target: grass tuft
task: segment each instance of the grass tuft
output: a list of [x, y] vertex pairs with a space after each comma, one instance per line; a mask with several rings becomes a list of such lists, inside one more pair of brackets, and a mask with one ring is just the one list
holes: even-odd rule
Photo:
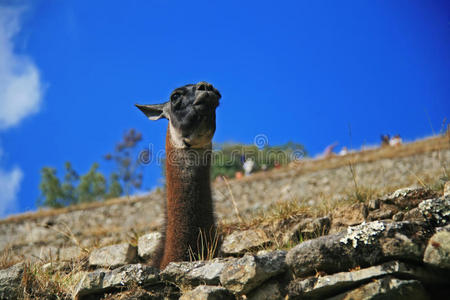
[[197, 254], [190, 246], [188, 250], [189, 253], [190, 261], [207, 260], [211, 260], [216, 257], [219, 249], [220, 239], [220, 233], [216, 228], [212, 228], [209, 233], [204, 232], [200, 228], [197, 240]]

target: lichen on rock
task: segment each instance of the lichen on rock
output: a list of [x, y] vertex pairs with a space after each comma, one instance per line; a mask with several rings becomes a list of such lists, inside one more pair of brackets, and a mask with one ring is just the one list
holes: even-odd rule
[[351, 226], [347, 228], [347, 234], [342, 238], [340, 240], [341, 243], [348, 244], [350, 240], [355, 249], [360, 241], [365, 244], [370, 244], [374, 241], [376, 236], [380, 235], [380, 234], [385, 228], [385, 224], [379, 221], [376, 221], [368, 223], [363, 222], [362, 224], [355, 226]]
[[421, 202], [418, 206], [419, 209], [427, 220], [440, 226], [448, 224], [450, 220], [450, 196], [445, 196], [445, 197], [433, 199], [428, 199]]

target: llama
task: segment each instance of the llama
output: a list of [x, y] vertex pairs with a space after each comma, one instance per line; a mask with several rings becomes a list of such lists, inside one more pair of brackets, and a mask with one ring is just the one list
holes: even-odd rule
[[189, 84], [174, 90], [170, 96], [170, 100], [162, 104], [144, 105], [136, 105], [151, 121], [165, 118], [169, 120], [166, 137], [166, 174], [167, 198], [165, 216], [165, 227], [162, 240], [152, 262], [153, 266], [163, 269], [171, 262], [188, 260], [193, 255], [204, 259], [207, 249], [209, 249], [209, 255], [215, 255], [217, 240], [210, 181], [211, 147], [211, 141], [216, 128], [215, 111], [219, 104], [220, 94], [212, 85], [206, 82], [200, 82], [196, 84]]

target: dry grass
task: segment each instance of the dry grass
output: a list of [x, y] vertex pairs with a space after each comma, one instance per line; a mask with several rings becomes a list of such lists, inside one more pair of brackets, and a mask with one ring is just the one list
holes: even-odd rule
[[[270, 243], [263, 245], [253, 251], [256, 252], [263, 250], [273, 250], [278, 249], [287, 250], [306, 240], [313, 239], [329, 233], [324, 229], [313, 232], [304, 233], [299, 231], [295, 233], [296, 237], [293, 239], [286, 239], [286, 233], [292, 230], [294, 226], [306, 218], [313, 218], [326, 215], [323, 208], [318, 206], [307, 206], [295, 199], [290, 201], [278, 202], [272, 205], [269, 209], [256, 213], [251, 216], [246, 216], [246, 222], [239, 222], [230, 220], [226, 220], [220, 223], [220, 228], [224, 234], [229, 234], [236, 230], [263, 229], [270, 241]], [[333, 209], [327, 208], [328, 212]]]
[[61, 234], [71, 241], [84, 252], [89, 254], [89, 250], [81, 245], [80, 241], [78, 239], [67, 224], [63, 222], [59, 223], [65, 228], [61, 229], [52, 226], [47, 228], [49, 228], [52, 230], [56, 231], [56, 232]]
[[[222, 235], [227, 235], [236, 230], [263, 229], [271, 242], [260, 247], [254, 250], [254, 252], [262, 250], [285, 249], [289, 249], [298, 244], [291, 241], [286, 242], [284, 239], [284, 234], [292, 225], [297, 223], [304, 218], [313, 216], [314, 212], [311, 208], [306, 206], [297, 200], [294, 199], [290, 201], [280, 201], [273, 204], [266, 210], [259, 211], [247, 216], [245, 216], [242, 222], [233, 218], [223, 219], [219, 224], [219, 229]], [[304, 240], [303, 237], [299, 237], [300, 242]]]
[[8, 268], [19, 262], [23, 260], [24, 259], [16, 256], [15, 256], [11, 249], [12, 248], [6, 247], [5, 249], [0, 252], [0, 270]]
[[223, 181], [224, 181], [227, 186], [232, 202], [236, 215], [240, 222], [243, 222], [240, 212], [238, 208], [232, 191], [229, 183], [226, 177], [224, 176], [222, 176]]
[[300, 199], [295, 198], [288, 201], [279, 201], [269, 206], [267, 209], [258, 211], [244, 216], [243, 221], [237, 219], [233, 217], [221, 219], [220, 228], [223, 234], [228, 234], [236, 230], [245, 230], [253, 228], [258, 228], [270, 226], [270, 225], [283, 226], [283, 224], [292, 224], [309, 217], [315, 218], [330, 215], [336, 207], [340, 206], [351, 205], [355, 203], [368, 203], [369, 200], [397, 190], [397, 187], [392, 187], [380, 190], [374, 190], [370, 188], [362, 186], [358, 186], [357, 192], [353, 189], [349, 189], [342, 198], [333, 200], [329, 195], [320, 195], [312, 205], [307, 204]]
[[66, 288], [68, 285], [64, 276], [59, 274], [57, 275], [51, 274], [51, 271], [43, 269], [41, 264], [34, 264], [28, 263], [25, 268], [24, 273], [22, 280], [23, 292], [22, 299], [70, 299], [70, 295]]
[[[371, 200], [393, 192], [398, 189], [405, 186], [393, 185], [383, 188], [374, 189], [370, 187], [362, 186], [358, 184], [356, 171], [353, 166], [350, 166], [351, 179], [354, 183], [353, 187], [347, 190], [342, 198], [333, 200], [329, 195], [320, 195], [313, 205], [307, 205], [300, 199], [292, 199], [289, 201], [280, 201], [273, 204], [267, 209], [243, 216], [243, 221], [232, 217], [221, 220], [219, 226], [222, 234], [227, 235], [236, 230], [260, 229], [263, 228], [272, 243], [254, 251], [265, 250], [283, 249], [287, 250], [304, 241], [328, 234], [327, 232], [317, 232], [306, 235], [298, 232], [297, 241], [285, 240], [284, 235], [293, 225], [298, 223], [305, 218], [314, 218], [332, 215], [334, 210], [343, 206], [350, 206], [356, 203], [363, 203], [367, 204]], [[443, 190], [442, 180], [427, 176], [414, 174], [410, 179], [410, 185], [421, 183], [425, 188], [439, 191]]]
[[22, 288], [22, 299], [71, 299], [75, 289], [76, 285], [84, 274], [87, 269], [87, 256], [82, 256], [75, 260], [65, 263], [53, 261], [45, 264], [38, 262], [36, 263], [26, 262], [23, 276], [21, 284]]
[[273, 204], [266, 210], [261, 210], [245, 216], [244, 221], [237, 220], [234, 218], [226, 218], [222, 219], [219, 225], [221, 230], [224, 234], [228, 234], [236, 230], [246, 230], [251, 228], [260, 227], [261, 225], [272, 224], [285, 219], [298, 219], [299, 216], [304, 217], [305, 215], [309, 215], [310, 209], [295, 200], [290, 201], [280, 201]]
[[189, 247], [188, 251], [189, 253], [190, 261], [209, 260], [213, 259], [217, 255], [220, 243], [221, 237], [220, 232], [216, 229], [212, 229], [211, 232], [207, 233], [200, 230], [197, 240], [197, 254]]
[[[31, 263], [26, 261], [21, 284], [21, 289], [19, 298], [28, 300], [35, 299], [74, 299], [76, 287], [79, 282], [88, 271], [87, 257], [84, 256], [67, 263], [56, 262], [56, 261], [44, 264], [39, 262]], [[134, 297], [142, 296], [143, 299], [154, 298], [160, 299], [161, 292], [158, 293], [145, 290], [136, 283], [132, 283], [126, 286], [126, 291], [118, 294], [105, 294], [101, 299], [135, 299]], [[171, 295], [168, 291], [163, 290], [163, 294]]]

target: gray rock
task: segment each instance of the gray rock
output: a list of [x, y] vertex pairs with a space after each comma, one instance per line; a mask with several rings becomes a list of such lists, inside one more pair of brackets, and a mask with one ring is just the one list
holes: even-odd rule
[[389, 204], [393, 204], [402, 209], [411, 209], [417, 206], [423, 199], [427, 199], [432, 198], [437, 196], [437, 193], [429, 189], [426, 189], [422, 187], [413, 186], [410, 187], [399, 189], [392, 193], [387, 195], [380, 198], [381, 203]]
[[290, 250], [287, 255], [286, 261], [296, 276], [305, 276], [313, 274], [317, 271], [323, 271], [329, 273], [339, 272], [359, 266], [364, 266], [376, 264], [391, 259], [400, 259], [404, 258], [421, 262], [424, 248], [420, 245], [420, 241], [411, 241], [411, 237], [417, 235], [418, 232], [422, 232], [423, 228], [418, 224], [407, 222], [397, 222], [387, 223], [377, 221], [347, 228], [347, 232], [325, 236], [303, 242]]
[[162, 238], [162, 236], [160, 232], [151, 232], [153, 233], [146, 234], [138, 238], [138, 256], [146, 260], [151, 259], [159, 244]]
[[419, 191], [423, 190], [423, 188], [422, 188], [414, 186], [410, 187], [402, 188], [398, 189], [392, 193], [391, 193], [380, 198], [383, 201], [393, 200], [402, 199], [406, 198], [407, 196]]
[[443, 230], [433, 235], [429, 241], [425, 251], [424, 258], [424, 262], [437, 267], [440, 268], [450, 269], [450, 232], [446, 230]]
[[377, 209], [373, 211], [370, 212], [367, 218], [369, 221], [380, 220], [389, 219], [394, 215], [394, 211], [389, 209], [385, 209], [381, 208], [383, 209]]
[[422, 213], [419, 209], [420, 208], [416, 207], [404, 213], [403, 219], [404, 221], [421, 222], [426, 222], [426, 220]]
[[377, 299], [382, 300], [382, 299], [391, 300], [401, 300], [405, 299], [414, 300], [427, 300], [429, 297], [421, 283], [416, 280], [401, 280], [388, 276], [383, 278], [375, 280], [369, 283], [359, 287], [351, 291], [328, 299], [329, 300], [350, 300], [354, 299], [363, 300], [373, 300]]
[[89, 264], [92, 266], [108, 267], [113, 268], [123, 265], [133, 263], [136, 257], [137, 253], [137, 248], [127, 243], [123, 243], [121, 244], [107, 246], [102, 248], [96, 249], [90, 254], [89, 260]]
[[446, 196], [440, 198], [430, 199], [422, 201], [418, 206], [419, 209], [423, 215], [428, 221], [434, 225], [439, 226], [446, 225], [450, 223], [450, 196]]
[[365, 245], [373, 243], [382, 233], [386, 228], [385, 224], [376, 220], [375, 222], [366, 223], [364, 222], [360, 225], [355, 226], [351, 226], [347, 228], [347, 234], [339, 241], [342, 243], [347, 244], [351, 243], [354, 249], [361, 243], [365, 244]]
[[223, 286], [229, 290], [237, 294], [246, 294], [266, 280], [270, 278], [286, 271], [287, 267], [285, 262], [286, 252], [284, 251], [279, 250], [270, 252], [259, 255], [246, 255], [242, 258], [231, 261], [226, 265], [220, 276], [220, 281]]
[[216, 286], [200, 285], [194, 289], [183, 294], [180, 298], [180, 300], [231, 300], [235, 299], [233, 295], [226, 289], [220, 286]]
[[269, 239], [264, 231], [260, 229], [254, 229], [256, 230], [236, 231], [229, 235], [225, 237], [221, 247], [221, 252], [227, 255], [238, 255], [254, 249], [260, 247], [262, 247], [270, 243], [270, 239]]
[[20, 290], [20, 286], [24, 271], [24, 263], [19, 263], [6, 269], [0, 270], [0, 299], [18, 299]]
[[77, 299], [87, 295], [103, 293], [111, 290], [125, 288], [132, 284], [136, 284], [143, 286], [155, 284], [159, 282], [159, 270], [150, 266], [146, 266], [141, 264], [134, 264], [128, 265], [110, 271], [103, 269], [98, 269], [84, 275], [75, 288], [74, 294]]
[[184, 287], [193, 287], [201, 284], [212, 285], [218, 285], [220, 282], [220, 275], [225, 267], [227, 260], [214, 259], [209, 261], [179, 262], [171, 262], [161, 273], [162, 280], [171, 282]]
[[340, 233], [338, 234], [325, 236], [310, 240], [308, 240], [296, 246], [289, 251], [286, 257], [286, 262], [290, 267], [294, 274], [298, 276], [304, 276], [313, 274], [317, 271], [336, 272], [354, 267], [352, 261], [348, 258], [354, 256], [354, 248], [341, 244], [340, 239], [344, 237], [345, 233]]
[[387, 257], [391, 259], [399, 259], [418, 260], [423, 256], [424, 248], [421, 244], [413, 242], [410, 238], [403, 234], [397, 232], [392, 235], [383, 236], [380, 240], [380, 244], [382, 251], [382, 256]]
[[321, 299], [335, 295], [346, 289], [356, 286], [371, 279], [389, 275], [396, 276], [407, 277], [427, 281], [437, 280], [436, 276], [432, 273], [423, 268], [409, 265], [397, 261], [394, 261], [375, 266], [351, 272], [343, 272], [320, 277], [312, 277], [305, 279], [300, 279], [292, 281], [289, 286], [289, 297], [302, 297], [302, 299], [313, 298], [317, 298]]
[[280, 283], [280, 282], [272, 280], [268, 280], [270, 281], [266, 282], [253, 290], [252, 292], [247, 295], [247, 299], [252, 300], [257, 300], [261, 299], [268, 300], [281, 300], [285, 299], [285, 294], [284, 296], [283, 288]]

